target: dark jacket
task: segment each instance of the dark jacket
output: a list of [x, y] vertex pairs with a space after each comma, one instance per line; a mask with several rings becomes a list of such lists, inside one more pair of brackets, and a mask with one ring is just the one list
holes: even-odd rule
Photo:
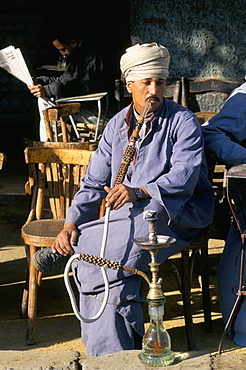
[[41, 76], [37, 78], [37, 82], [45, 86], [45, 88], [47, 97], [55, 99], [63, 97], [75, 96], [98, 92], [107, 91], [106, 80], [104, 77], [105, 66], [101, 58], [89, 47], [85, 41], [82, 41], [73, 51], [68, 57], [68, 66], [62, 75], [58, 77], [53, 77]]

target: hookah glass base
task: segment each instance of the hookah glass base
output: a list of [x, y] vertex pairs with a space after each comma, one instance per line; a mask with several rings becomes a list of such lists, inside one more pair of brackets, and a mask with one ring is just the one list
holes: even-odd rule
[[175, 358], [175, 354], [171, 350], [171, 341], [170, 337], [168, 333], [165, 329], [163, 325], [164, 305], [164, 300], [154, 301], [149, 300], [149, 305], [148, 309], [150, 317], [150, 324], [143, 338], [143, 348], [141, 352], [138, 357], [140, 362], [148, 366], [156, 367], [169, 365], [174, 362]]
[[148, 250], [151, 256], [151, 261], [149, 264], [152, 275], [152, 282], [149, 283], [150, 290], [147, 296], [148, 306], [148, 311], [150, 318], [150, 324], [143, 338], [142, 351], [138, 357], [140, 362], [148, 366], [155, 367], [166, 366], [172, 364], [175, 359], [175, 355], [171, 350], [171, 339], [163, 324], [164, 309], [165, 297], [161, 287], [162, 279], [158, 277], [159, 264], [156, 260], [156, 256], [159, 249], [167, 247], [176, 240], [173, 238], [161, 235], [156, 235], [154, 223], [157, 218], [157, 212], [149, 210], [144, 213], [144, 218], [149, 224], [149, 238], [137, 238], [133, 240], [140, 248]]
[[152, 354], [148, 355], [143, 353], [140, 353], [138, 357], [141, 363], [142, 363], [147, 366], [154, 367], [158, 367], [167, 366], [173, 363], [175, 358], [175, 355], [171, 350], [170, 353], [162, 356], [156, 356]]

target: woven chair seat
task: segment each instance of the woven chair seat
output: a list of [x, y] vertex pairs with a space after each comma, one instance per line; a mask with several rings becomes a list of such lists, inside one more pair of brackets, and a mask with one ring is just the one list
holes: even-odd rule
[[63, 228], [65, 219], [43, 219], [41, 220], [35, 220], [26, 225], [22, 229], [22, 236], [26, 244], [33, 245], [37, 245], [38, 240], [38, 247], [50, 247], [55, 240], [57, 236]]

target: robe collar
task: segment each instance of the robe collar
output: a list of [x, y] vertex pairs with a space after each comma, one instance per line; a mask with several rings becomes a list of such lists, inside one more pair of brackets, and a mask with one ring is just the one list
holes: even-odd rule
[[[130, 139], [136, 124], [136, 118], [134, 114], [134, 109], [133, 102], [132, 102], [129, 107], [128, 111], [126, 112], [125, 121], [128, 127], [128, 139]], [[147, 124], [147, 126], [151, 127], [151, 122], [152, 122], [154, 118], [158, 116], [162, 108], [163, 103], [164, 99], [163, 100], [162, 102], [156, 111], [150, 116], [146, 124]]]

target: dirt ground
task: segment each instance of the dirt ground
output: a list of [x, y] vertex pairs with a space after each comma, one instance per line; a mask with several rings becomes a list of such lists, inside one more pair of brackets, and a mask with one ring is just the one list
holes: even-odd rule
[[[27, 208], [26, 201], [17, 202], [0, 203], [0, 350], [29, 350], [33, 349], [46, 350], [76, 350], [83, 355], [85, 348], [80, 337], [80, 323], [73, 313], [62, 275], [44, 276], [39, 292], [39, 301], [36, 334], [36, 343], [31, 346], [25, 344], [26, 319], [20, 319], [20, 305], [27, 269], [24, 246], [20, 236], [20, 229], [27, 217]], [[223, 325], [220, 310], [215, 268], [218, 263], [224, 244], [223, 240], [215, 239], [210, 239], [209, 246], [210, 260], [210, 285], [213, 326], [213, 333], [205, 333], [204, 328], [200, 286], [199, 279], [195, 274], [192, 285], [192, 301], [193, 317], [198, 350], [212, 352], [216, 352], [223, 329]], [[162, 265], [160, 274], [164, 280], [164, 290], [166, 297], [164, 324], [172, 339], [172, 350], [177, 351], [187, 351], [187, 347], [181, 295], [177, 288], [176, 281], [165, 265]], [[224, 351], [241, 351], [245, 353], [245, 349], [237, 346], [227, 337], [223, 345]], [[179, 254], [173, 257], [179, 263]], [[146, 292], [149, 287], [143, 282], [144, 288]], [[149, 318], [146, 314], [146, 324]]]

